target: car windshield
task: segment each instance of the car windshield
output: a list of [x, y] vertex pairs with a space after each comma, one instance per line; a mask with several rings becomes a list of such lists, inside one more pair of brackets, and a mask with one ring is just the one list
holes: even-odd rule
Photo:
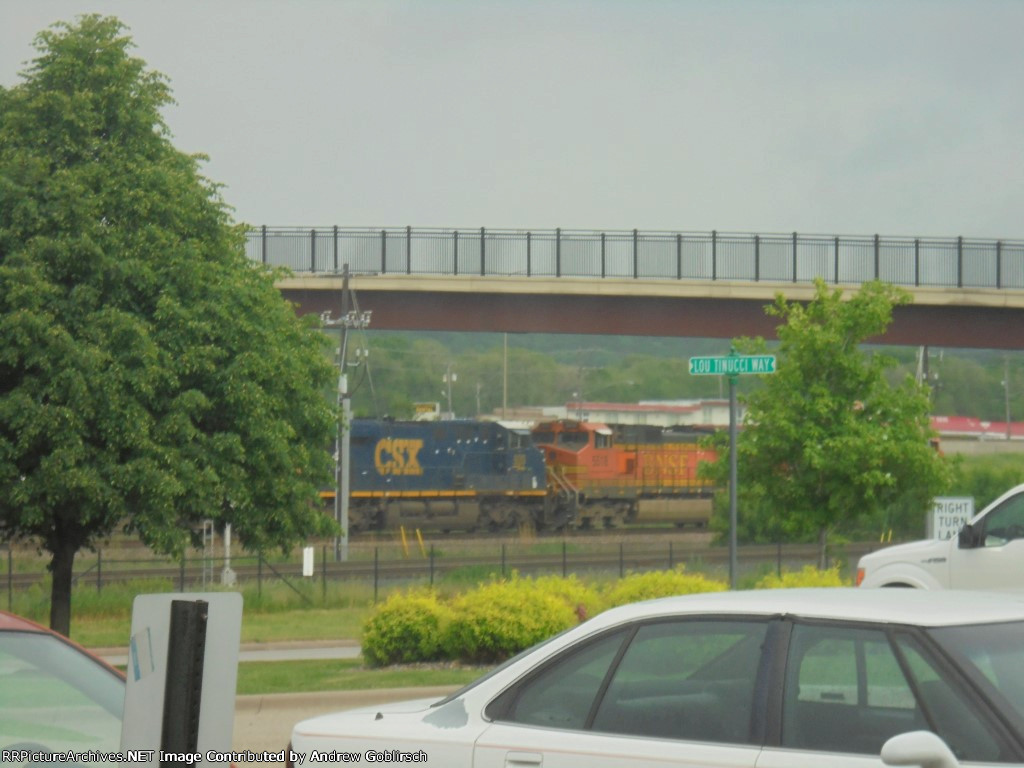
[[951, 653], [982, 687], [987, 688], [998, 706], [1012, 708], [1020, 719], [1024, 721], [1024, 622], [1007, 623], [934, 629], [929, 632], [945, 649]]
[[0, 631], [0, 750], [57, 751], [116, 751], [120, 745], [124, 692], [124, 681], [109, 669], [56, 637], [40, 632]]

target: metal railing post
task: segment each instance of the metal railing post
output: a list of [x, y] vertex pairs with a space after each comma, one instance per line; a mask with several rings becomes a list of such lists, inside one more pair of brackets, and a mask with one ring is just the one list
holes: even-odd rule
[[528, 277], [532, 275], [531, 250], [531, 232], [528, 231], [526, 234], [526, 245], [527, 267], [527, 275]]
[[262, 262], [264, 265], [268, 265], [267, 242], [267, 226], [264, 224], [261, 228], [261, 240]]
[[333, 226], [333, 270], [336, 274], [338, 270], [339, 240], [339, 227], [336, 225]]
[[880, 245], [879, 236], [876, 232], [873, 239], [874, 259], [874, 278], [877, 280], [880, 276]]
[[1002, 241], [997, 239], [996, 246], [996, 289], [1002, 288], [1002, 282], [1001, 278], [1002, 274]]
[[459, 274], [458, 267], [458, 230], [454, 230], [453, 235], [453, 249], [454, 263], [453, 274], [457, 276]]
[[754, 256], [755, 260], [754, 264], [755, 270], [754, 279], [757, 283], [760, 279], [760, 240], [759, 235], [755, 234], [754, 239]]
[[795, 230], [792, 234], [792, 252], [793, 274], [792, 280], [795, 284], [798, 279], [798, 236]]
[[381, 256], [380, 260], [381, 264], [381, 274], [387, 274], [387, 259], [386, 236], [386, 232], [383, 228], [380, 233], [381, 239]]
[[915, 238], [914, 243], [914, 286], [920, 286], [920, 242], [919, 238]]
[[485, 228], [481, 226], [480, 231], [480, 276], [486, 276], [486, 262], [485, 239]]
[[311, 228], [310, 235], [310, 273], [316, 273], [316, 230]]
[[838, 284], [840, 281], [840, 240], [838, 236], [835, 236], [834, 241], [834, 282]]
[[957, 288], [963, 288], [963, 237], [958, 235], [957, 240]]
[[411, 249], [411, 233], [412, 229], [410, 225], [407, 225], [406, 230], [406, 246], [407, 268], [411, 271], [411, 258], [412, 254]]
[[600, 239], [601, 275], [602, 279], [606, 277], [606, 233], [601, 232]]

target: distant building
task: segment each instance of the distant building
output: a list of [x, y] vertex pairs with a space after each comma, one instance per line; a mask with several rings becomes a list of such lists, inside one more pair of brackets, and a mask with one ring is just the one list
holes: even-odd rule
[[[729, 401], [722, 399], [701, 400], [645, 401], [636, 404], [604, 402], [571, 401], [562, 406], [528, 406], [506, 409], [504, 418], [499, 408], [490, 418], [503, 418], [510, 420], [537, 422], [568, 418], [576, 420], [614, 424], [644, 425], [665, 427], [672, 426], [683, 426], [727, 428], [729, 423]], [[744, 409], [739, 405], [738, 419], [742, 421]]]

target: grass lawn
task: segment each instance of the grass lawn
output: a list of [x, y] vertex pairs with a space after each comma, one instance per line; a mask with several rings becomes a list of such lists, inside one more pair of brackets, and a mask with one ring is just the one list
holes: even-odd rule
[[267, 694], [291, 692], [307, 692], [452, 685], [464, 685], [485, 673], [488, 668], [454, 666], [450, 667], [407, 666], [370, 669], [364, 667], [361, 660], [346, 660], [331, 660], [267, 662], [247, 662], [239, 664], [237, 694]]

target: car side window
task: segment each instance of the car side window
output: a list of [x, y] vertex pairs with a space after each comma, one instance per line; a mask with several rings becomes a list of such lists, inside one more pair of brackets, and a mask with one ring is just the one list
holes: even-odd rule
[[984, 546], [1000, 546], [1011, 540], [1024, 538], [1024, 492], [1008, 499], [984, 517]]
[[924, 717], [885, 633], [880, 630], [856, 629], [796, 624], [793, 629], [787, 667], [782, 719], [782, 746], [791, 748], [877, 755], [886, 739], [900, 733], [926, 728]]
[[617, 632], [568, 653], [530, 678], [523, 684], [507, 691], [489, 705], [485, 714], [494, 719], [532, 725], [569, 729], [581, 729], [585, 728], [596, 697], [622, 645], [626, 632]]
[[628, 646], [597, 709], [592, 725], [593, 730], [652, 737], [727, 743], [749, 743], [755, 684], [768, 624], [764, 622], [732, 621], [673, 621], [642, 626]]
[[644, 624], [633, 630], [616, 633], [570, 652], [493, 701], [485, 713], [494, 719], [524, 724], [662, 738], [749, 744], [755, 688], [768, 621], [682, 620]]

